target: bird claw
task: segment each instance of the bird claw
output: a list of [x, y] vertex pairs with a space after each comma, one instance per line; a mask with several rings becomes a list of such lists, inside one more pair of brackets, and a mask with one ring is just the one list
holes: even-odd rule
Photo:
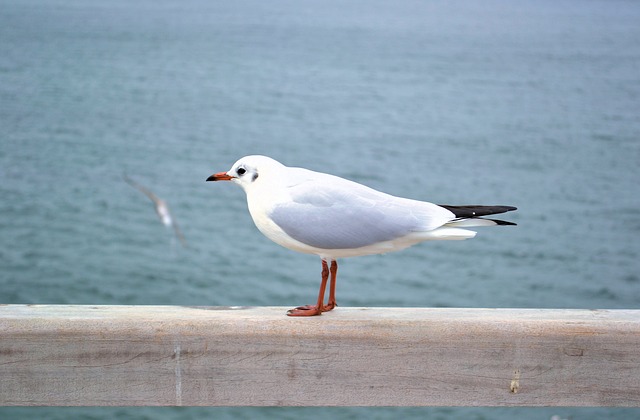
[[304, 305], [306, 306], [301, 306], [288, 310], [287, 313], [288, 316], [312, 316], [321, 315], [324, 308], [319, 309], [317, 305]]
[[338, 305], [335, 303], [329, 303], [329, 304], [322, 306], [320, 310], [319, 310], [317, 305], [307, 305], [301, 306], [288, 310], [287, 313], [288, 316], [314, 316], [321, 315], [322, 312], [327, 312], [332, 310]]
[[333, 302], [329, 302], [328, 304], [323, 306], [322, 312], [327, 312], [332, 310], [339, 305], [336, 304], [338, 303]]

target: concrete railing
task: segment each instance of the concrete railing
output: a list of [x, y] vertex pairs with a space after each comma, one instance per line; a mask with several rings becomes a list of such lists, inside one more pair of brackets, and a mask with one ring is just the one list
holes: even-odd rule
[[343, 308], [312, 318], [287, 318], [284, 307], [231, 307], [0, 305], [0, 405], [154, 405], [259, 406], [301, 405], [442, 406], [640, 406], [640, 310], [451, 309], [399, 308]]

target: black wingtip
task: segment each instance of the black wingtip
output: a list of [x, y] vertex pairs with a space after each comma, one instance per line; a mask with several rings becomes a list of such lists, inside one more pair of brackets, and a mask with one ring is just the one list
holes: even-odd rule
[[517, 226], [517, 224], [516, 223], [502, 220], [492, 219], [486, 219], [494, 222], [498, 225], [503, 226]]
[[457, 218], [470, 218], [486, 216], [495, 214], [499, 214], [511, 211], [517, 210], [517, 208], [513, 206], [495, 205], [465, 205], [461, 206], [443, 205], [438, 206], [445, 208], [453, 213]]

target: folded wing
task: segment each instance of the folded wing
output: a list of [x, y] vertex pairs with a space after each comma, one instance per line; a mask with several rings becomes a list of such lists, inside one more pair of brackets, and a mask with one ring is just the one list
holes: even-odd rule
[[322, 182], [318, 182], [319, 174], [315, 174], [314, 178], [289, 187], [291, 200], [277, 205], [271, 210], [270, 217], [283, 231], [293, 238], [305, 244], [322, 249], [352, 249], [364, 247], [387, 241], [392, 241], [415, 232], [424, 232], [433, 230], [456, 218], [455, 214], [440, 206], [430, 203], [395, 197], [338, 177], [327, 175], [322, 177]]

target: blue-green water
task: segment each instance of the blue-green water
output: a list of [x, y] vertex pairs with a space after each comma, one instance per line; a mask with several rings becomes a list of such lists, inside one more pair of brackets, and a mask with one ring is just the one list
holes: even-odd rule
[[[447, 204], [506, 204], [520, 207], [510, 218], [520, 226], [479, 230], [477, 238], [464, 242], [423, 244], [399, 253], [342, 260], [337, 297], [341, 306], [390, 306], [640, 308], [640, 3], [623, 1], [424, 2], [288, 1], [54, 1], [0, 0], [0, 303], [155, 304], [184, 305], [297, 305], [312, 302], [317, 292], [320, 264], [316, 257], [289, 252], [261, 236], [250, 219], [241, 189], [203, 181], [246, 154], [267, 154], [287, 164], [338, 174], [393, 194]], [[443, 408], [398, 409], [60, 408], [4, 408], [0, 417], [87, 418], [150, 418], [273, 417], [547, 419], [555, 414], [575, 419], [640, 417], [637, 410], [568, 408], [537, 409]], [[149, 200], [122, 180], [124, 172], [168, 201], [189, 245], [184, 249], [160, 223]]]

